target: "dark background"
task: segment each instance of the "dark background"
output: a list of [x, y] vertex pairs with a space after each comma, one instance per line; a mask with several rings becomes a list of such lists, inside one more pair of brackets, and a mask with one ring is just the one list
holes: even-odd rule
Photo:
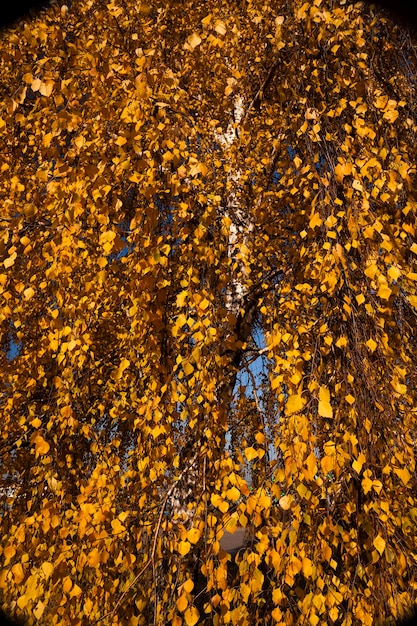
[[[33, 11], [35, 13], [43, 7], [48, 6], [49, 0], [7, 0], [7, 6], [0, 7], [0, 27], [4, 27], [10, 25], [16, 20], [22, 17], [30, 17]], [[384, 8], [398, 21], [403, 24], [417, 29], [417, 0], [374, 0], [372, 3], [371, 0], [364, 0], [369, 4], [374, 4]], [[352, 2], [356, 0], [348, 0]]]

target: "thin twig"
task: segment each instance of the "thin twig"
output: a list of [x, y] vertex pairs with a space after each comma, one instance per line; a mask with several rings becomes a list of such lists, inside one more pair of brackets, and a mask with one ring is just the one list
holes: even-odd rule
[[185, 473], [197, 458], [197, 453], [180, 474], [178, 479], [174, 482], [168, 490], [164, 498], [159, 515], [157, 523], [150, 556], [146, 563], [121, 595], [113, 609], [101, 617], [96, 620], [93, 624], [97, 624], [105, 619], [114, 615], [128, 593], [154, 561], [156, 550], [158, 537], [162, 521], [162, 518], [168, 501], [170, 497]]

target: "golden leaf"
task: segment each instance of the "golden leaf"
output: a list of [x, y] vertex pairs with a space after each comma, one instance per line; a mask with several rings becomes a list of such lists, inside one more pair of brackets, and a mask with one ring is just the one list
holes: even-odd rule
[[245, 449], [245, 455], [247, 459], [249, 462], [255, 459], [258, 459], [258, 451], [252, 447], [249, 447]]
[[200, 36], [196, 33], [194, 33], [188, 37], [187, 41], [188, 43], [191, 47], [193, 49], [200, 45], [202, 40], [201, 40]]
[[188, 600], [187, 595], [184, 593], [177, 599], [176, 604], [177, 607], [180, 612], [184, 612], [187, 608], [189, 603]]
[[264, 489], [262, 489], [259, 494], [258, 499], [258, 504], [262, 509], [267, 510], [270, 508], [271, 504], [271, 497], [266, 494]]
[[370, 338], [366, 343], [367, 346], [371, 352], [374, 352], [376, 350], [377, 346], [377, 344], [374, 339]]
[[312, 575], [313, 571], [313, 564], [310, 558], [304, 557], [302, 560], [302, 570], [303, 574], [305, 577], [309, 577]]
[[196, 607], [192, 606], [185, 611], [184, 615], [184, 619], [186, 626], [193, 626], [198, 623], [199, 617], [199, 613]]
[[333, 455], [324, 455], [320, 460], [320, 464], [324, 475], [326, 475], [335, 468], [335, 456]]
[[47, 579], [50, 577], [54, 570], [54, 566], [51, 562], [45, 561], [47, 562], [43, 562], [41, 566], [42, 571]]
[[226, 26], [224, 22], [220, 20], [217, 20], [215, 23], [214, 29], [218, 34], [223, 35], [226, 33]]
[[6, 559], [10, 559], [15, 555], [16, 551], [15, 547], [13, 545], [9, 545], [4, 548], [3, 553]]
[[319, 397], [318, 412], [320, 416], [327, 418], [332, 418], [333, 414], [332, 408], [330, 404], [330, 395], [329, 391], [325, 386], [321, 386], [319, 390]]
[[249, 586], [245, 583], [241, 583], [240, 586], [240, 594], [245, 604], [247, 602], [251, 591]]
[[90, 567], [94, 567], [94, 568], [98, 566], [100, 562], [100, 552], [97, 548], [93, 548], [87, 556], [87, 562]]
[[411, 475], [408, 469], [406, 467], [402, 469], [396, 468], [394, 468], [394, 471], [403, 483], [405, 485], [407, 485], [411, 478]]
[[192, 579], [190, 577], [186, 582], [185, 581], [181, 587], [185, 592], [189, 593], [193, 590], [194, 586], [194, 583]]
[[[39, 92], [44, 96], [49, 97], [51, 94], [54, 86], [54, 82], [50, 80], [45, 80], [45, 82], [41, 82], [39, 86]], [[32, 84], [32, 91], [33, 89], [33, 82]]]
[[359, 475], [361, 471], [363, 466], [363, 465], [366, 461], [366, 457], [365, 457], [364, 453], [361, 452], [356, 460], [352, 462], [352, 467]]
[[21, 562], [14, 564], [11, 569], [15, 584], [19, 584], [24, 580], [25, 576], [25, 575]]
[[31, 287], [26, 288], [23, 293], [25, 300], [28, 300], [32, 298], [35, 293], [34, 289]]
[[24, 609], [28, 604], [30, 600], [29, 595], [27, 594], [22, 594], [17, 600], [17, 605], [20, 609]]
[[293, 500], [292, 496], [288, 495], [284, 495], [279, 499], [279, 503], [280, 507], [284, 510], [289, 510], [293, 501]]
[[289, 395], [286, 405], [286, 414], [289, 415], [300, 412], [304, 406], [305, 402], [301, 395]]
[[197, 544], [201, 537], [202, 533], [200, 529], [195, 528], [191, 528], [187, 533], [187, 539], [192, 545]]
[[35, 608], [33, 609], [33, 613], [37, 620], [40, 620], [45, 610], [45, 605], [42, 601], [38, 601], [38, 602]]
[[397, 267], [395, 266], [391, 266], [388, 270], [387, 274], [393, 281], [397, 281], [398, 279], [401, 274], [401, 270]]
[[74, 139], [74, 143], [77, 148], [80, 149], [82, 148], [85, 142], [85, 140], [83, 136], [78, 136]]
[[72, 588], [69, 594], [71, 598], [72, 597], [77, 597], [81, 595], [82, 594], [82, 590], [76, 583]]
[[392, 292], [392, 291], [388, 286], [386, 283], [382, 283], [379, 287], [377, 294], [380, 298], [388, 300]]
[[7, 258], [3, 261], [3, 264], [6, 269], [12, 266], [13, 266], [14, 263], [17, 255], [15, 252], [13, 255]]
[[49, 452], [50, 448], [50, 444], [47, 442], [45, 440], [41, 435], [37, 435], [34, 440], [35, 444], [35, 446], [36, 454], [40, 456], [45, 455]]
[[386, 543], [384, 539], [379, 535], [374, 539], [373, 544], [377, 551], [382, 555], [383, 551], [384, 552], [386, 545]]
[[177, 549], [180, 555], [185, 556], [189, 552], [191, 548], [191, 543], [190, 545], [189, 541], [180, 541]]
[[237, 488], [233, 486], [227, 490], [226, 495], [227, 499], [233, 502], [236, 502], [240, 497], [240, 492]]
[[362, 481], [362, 487], [365, 494], [366, 494], [371, 490], [373, 485], [373, 481], [368, 477], [364, 477]]

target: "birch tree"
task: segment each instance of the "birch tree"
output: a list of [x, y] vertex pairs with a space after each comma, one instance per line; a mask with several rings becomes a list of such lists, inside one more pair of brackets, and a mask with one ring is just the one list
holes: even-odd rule
[[[400, 616], [416, 599], [416, 482], [415, 465], [417, 348], [414, 327], [417, 304], [415, 163], [416, 159], [416, 55], [413, 37], [373, 9], [334, 0], [158, 2], [80, 0], [67, 5], [60, 1], [32, 22], [21, 22], [5, 33], [0, 45], [2, 77], [1, 138], [1, 353], [2, 563], [0, 592], [6, 608], [33, 623], [56, 625], [94, 623], [129, 625], [260, 624], [369, 625]], [[235, 558], [222, 548], [222, 536], [235, 531], [246, 538]]]

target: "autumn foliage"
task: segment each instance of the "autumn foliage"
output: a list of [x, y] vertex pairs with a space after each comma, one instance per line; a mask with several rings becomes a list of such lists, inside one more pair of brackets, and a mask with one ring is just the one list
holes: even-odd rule
[[[6, 608], [31, 624], [50, 625], [202, 625], [371, 626], [400, 616], [417, 597], [417, 487], [415, 463], [417, 427], [417, 263], [415, 170], [417, 155], [417, 54], [411, 35], [375, 9], [338, 0], [173, 0], [79, 0], [67, 4], [60, 0], [47, 11], [4, 32], [1, 41], [0, 289], [1, 537], [0, 596]], [[247, 541], [234, 560], [220, 545], [223, 534], [245, 527]]]

